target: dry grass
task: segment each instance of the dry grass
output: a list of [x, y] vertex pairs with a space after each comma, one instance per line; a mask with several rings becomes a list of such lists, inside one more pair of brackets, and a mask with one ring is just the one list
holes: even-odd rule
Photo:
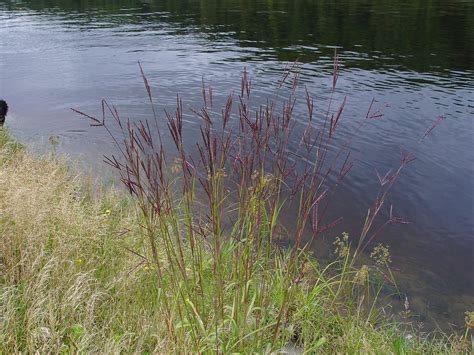
[[[0, 233], [2, 237], [0, 247], [1, 258], [0, 311], [2, 316], [0, 338], [0, 353], [33, 352], [54, 353], [86, 350], [90, 352], [116, 352], [126, 348], [139, 352], [157, 350], [166, 345], [166, 335], [159, 342], [155, 336], [161, 333], [161, 318], [150, 309], [144, 312], [140, 299], [149, 306], [148, 298], [153, 293], [138, 295], [142, 290], [141, 272], [130, 272], [138, 262], [125, 248], [139, 246], [140, 240], [133, 232], [137, 224], [134, 210], [126, 206], [126, 202], [111, 191], [102, 192], [101, 196], [92, 197], [79, 178], [71, 176], [63, 163], [53, 159], [32, 157], [17, 145], [9, 141], [4, 132], [0, 132]], [[133, 230], [126, 239], [119, 237], [120, 231], [126, 228]]]

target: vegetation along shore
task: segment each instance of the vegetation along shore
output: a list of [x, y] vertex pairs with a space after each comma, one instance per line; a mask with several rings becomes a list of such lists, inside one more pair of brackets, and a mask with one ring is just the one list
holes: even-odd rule
[[[133, 353], [276, 353], [290, 351], [305, 353], [466, 353], [472, 350], [473, 313], [466, 313], [465, 331], [459, 334], [422, 333], [411, 323], [408, 300], [403, 315], [393, 316], [381, 291], [388, 284], [396, 295], [401, 296], [390, 271], [390, 256], [386, 247], [372, 243], [381, 230], [374, 223], [400, 173], [413, 159], [412, 153], [403, 153], [398, 168], [380, 178], [380, 189], [359, 236], [352, 241], [346, 233], [334, 239], [335, 257], [331, 263], [320, 264], [306, 249], [306, 235], [315, 237], [328, 230], [338, 221], [323, 222], [325, 203], [334, 189], [346, 178], [351, 166], [347, 140], [335, 141], [345, 101], [329, 107], [321, 124], [317, 126], [311, 95], [306, 92], [308, 119], [303, 129], [298, 129], [292, 114], [298, 77], [291, 69], [279, 85], [287, 96], [279, 112], [272, 102], [251, 111], [251, 84], [244, 70], [240, 92], [229, 96], [218, 120], [212, 117], [212, 90], [203, 83], [203, 108], [194, 112], [202, 122], [196, 153], [191, 154], [184, 138], [182, 103], [178, 97], [175, 111], [166, 113], [165, 118], [176, 152], [166, 152], [162, 143], [163, 134], [157, 113], [150, 121], [123, 121], [114, 107], [102, 101], [104, 116], [99, 118], [77, 111], [99, 129], [105, 129], [117, 144], [117, 155], [105, 159], [116, 170], [127, 192], [104, 187], [98, 191], [86, 179], [75, 174], [56, 156], [36, 156], [14, 141], [5, 130], [0, 130], [0, 255], [1, 259], [0, 300], [1, 314], [0, 353]], [[280, 219], [288, 207], [298, 211], [295, 225], [284, 229]], [[288, 248], [278, 248], [273, 241], [283, 235], [292, 240]], [[301, 142], [298, 153], [287, 148], [295, 134]], [[378, 113], [369, 109], [363, 123], [378, 118]], [[373, 257], [371, 262], [360, 263], [362, 253]], [[151, 90], [144, 75], [149, 101], [153, 105]], [[388, 223], [404, 223], [391, 214]], [[336, 64], [332, 91], [338, 82]], [[439, 121], [419, 138], [424, 139]]]

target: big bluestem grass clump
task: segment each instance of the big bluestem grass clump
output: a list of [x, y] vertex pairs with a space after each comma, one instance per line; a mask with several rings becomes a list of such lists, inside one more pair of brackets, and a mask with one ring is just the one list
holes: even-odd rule
[[[191, 111], [200, 123], [200, 137], [190, 145], [184, 138], [185, 124], [182, 101], [178, 95], [174, 112], [157, 113], [150, 86], [141, 66], [141, 72], [153, 114], [150, 120], [131, 121], [122, 119], [117, 109], [106, 101], [102, 100], [102, 117], [98, 118], [76, 110], [81, 116], [89, 118], [92, 125], [106, 130], [116, 145], [118, 154], [106, 157], [106, 162], [118, 172], [121, 181], [135, 200], [140, 212], [140, 224], [148, 243], [145, 252], [132, 251], [155, 275], [157, 305], [163, 313], [169, 341], [178, 348], [184, 345], [198, 352], [274, 351], [293, 341], [308, 350], [326, 346], [328, 332], [345, 332], [334, 319], [356, 314], [354, 322], [374, 320], [379, 316], [370, 300], [374, 296], [368, 290], [368, 268], [355, 269], [355, 261], [387, 224], [406, 222], [393, 215], [391, 206], [389, 219], [374, 229], [375, 222], [386, 201], [387, 196], [403, 170], [414, 158], [413, 153], [403, 153], [398, 167], [379, 178], [380, 190], [369, 211], [357, 242], [351, 249], [347, 244], [337, 263], [321, 271], [306, 253], [307, 243], [341, 220], [325, 222], [328, 202], [336, 187], [344, 181], [353, 166], [350, 151], [351, 140], [368, 122], [382, 117], [372, 102], [360, 123], [349, 139], [336, 141], [347, 98], [336, 104], [335, 92], [339, 74], [339, 64], [336, 56], [329, 102], [325, 111], [316, 110], [309, 89], [305, 87], [303, 100], [307, 109], [307, 118], [295, 117], [294, 110], [297, 100], [299, 74], [296, 65], [288, 67], [277, 88], [287, 96], [278, 103], [269, 99], [265, 104], [254, 106], [252, 99], [252, 84], [245, 69], [242, 74], [239, 92], [229, 95], [219, 115], [213, 107], [213, 94], [210, 85], [202, 84], [203, 106]], [[290, 250], [277, 250], [272, 242], [285, 228]], [[282, 228], [281, 215], [290, 207], [297, 212], [294, 225]], [[175, 152], [165, 151], [164, 135], [171, 135]], [[424, 139], [439, 121], [419, 139]], [[337, 269], [337, 273], [328, 272], [330, 267]], [[334, 313], [329, 318], [323, 309]]]

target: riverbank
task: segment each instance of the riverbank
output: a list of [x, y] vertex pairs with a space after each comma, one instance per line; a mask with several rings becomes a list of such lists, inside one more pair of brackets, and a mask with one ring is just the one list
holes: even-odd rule
[[[290, 344], [303, 351], [327, 353], [459, 353], [472, 349], [470, 334], [446, 336], [421, 334], [407, 326], [395, 322], [371, 293], [378, 290], [379, 271], [376, 266], [348, 267], [349, 250], [343, 236], [339, 240], [339, 259], [325, 269], [308, 255], [301, 255], [298, 262], [303, 263], [296, 283], [287, 268], [291, 256], [284, 252], [272, 252], [258, 260], [248, 276], [234, 276], [249, 270], [233, 270], [235, 243], [225, 241], [222, 246], [220, 280], [213, 271], [213, 257], [205, 239], [196, 239], [196, 245], [183, 244], [182, 264], [167, 263], [167, 248], [157, 242], [157, 250], [151, 250], [143, 227], [144, 221], [134, 202], [111, 189], [96, 191], [82, 178], [72, 175], [64, 163], [53, 157], [35, 157], [0, 129], [0, 215], [1, 255], [0, 304], [2, 317], [0, 339], [0, 353], [36, 352], [43, 353], [75, 352], [98, 353], [138, 352], [143, 353], [197, 352], [276, 352]], [[200, 253], [200, 269], [196, 270], [192, 255], [198, 249]], [[176, 283], [177, 274], [185, 273], [187, 282]], [[221, 290], [219, 283], [225, 283], [224, 291], [220, 298], [215, 297]], [[221, 317], [213, 313], [215, 308], [224, 310]], [[245, 285], [239, 285], [240, 277], [245, 277]], [[223, 304], [216, 308], [216, 299]]]

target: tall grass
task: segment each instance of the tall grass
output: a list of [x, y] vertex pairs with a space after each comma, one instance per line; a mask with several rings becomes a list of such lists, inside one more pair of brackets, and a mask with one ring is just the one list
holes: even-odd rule
[[[306, 120], [295, 115], [299, 74], [295, 65], [287, 69], [279, 84], [279, 103], [268, 99], [264, 105], [253, 105], [252, 86], [247, 71], [243, 71], [239, 93], [229, 95], [223, 108], [216, 111], [213, 105], [212, 88], [202, 83], [203, 107], [191, 110], [200, 123], [200, 137], [196, 140], [197, 154], [189, 153], [189, 146], [184, 139], [183, 105], [178, 95], [174, 112], [166, 112], [162, 118], [156, 113], [150, 86], [141, 66], [141, 72], [153, 114], [152, 120], [134, 121], [122, 120], [117, 110], [105, 100], [102, 101], [102, 117], [98, 118], [76, 110], [81, 115], [91, 120], [91, 124], [106, 130], [116, 144], [119, 155], [106, 157], [106, 162], [115, 169], [140, 209], [143, 231], [147, 238], [151, 257], [147, 260], [156, 274], [156, 284], [160, 292], [159, 302], [171, 342], [199, 352], [220, 352], [275, 351], [293, 342], [309, 350], [324, 349], [328, 334], [305, 328], [304, 316], [295, 324], [293, 319], [301, 315], [300, 299], [314, 292], [312, 302], [321, 302], [336, 317], [354, 317], [354, 321], [375, 325], [380, 313], [373, 307], [379, 292], [369, 292], [368, 269], [355, 270], [355, 262], [388, 223], [406, 223], [403, 219], [394, 217], [390, 207], [390, 218], [378, 227], [374, 227], [388, 195], [401, 173], [415, 157], [411, 152], [402, 152], [399, 166], [379, 179], [380, 190], [370, 209], [355, 247], [349, 248], [347, 239], [340, 240], [341, 260], [318, 273], [306, 253], [305, 235], [312, 240], [336, 224], [340, 220], [325, 222], [328, 201], [335, 188], [343, 182], [353, 165], [350, 154], [350, 142], [368, 122], [383, 116], [371, 104], [363, 120], [348, 139], [336, 140], [346, 101], [346, 97], [337, 105], [335, 95], [339, 72], [336, 56], [329, 104], [322, 115], [317, 114], [310, 91], [305, 87]], [[296, 211], [294, 226], [289, 226], [286, 234], [291, 246], [288, 251], [278, 251], [271, 242], [282, 234], [281, 214], [290, 209]], [[174, 154], [165, 153], [164, 134], [170, 134], [176, 149]], [[309, 268], [320, 277], [312, 284], [303, 286]], [[420, 137], [420, 143], [439, 122]], [[319, 329], [324, 329], [323, 316], [317, 324]], [[203, 192], [203, 198], [196, 198], [198, 190]], [[389, 269], [383, 277], [392, 279]], [[167, 133], [161, 130], [166, 121]]]

